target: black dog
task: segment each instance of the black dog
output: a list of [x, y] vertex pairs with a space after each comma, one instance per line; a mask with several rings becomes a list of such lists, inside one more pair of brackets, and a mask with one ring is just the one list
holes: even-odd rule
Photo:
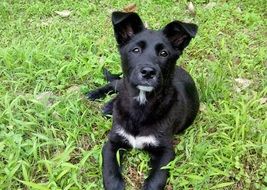
[[176, 62], [179, 57], [192, 38], [196, 35], [197, 29], [197, 25], [175, 21], [171, 22], [162, 29], [157, 31], [146, 29], [139, 16], [135, 13], [113, 12], [112, 19], [115, 35], [118, 44], [121, 57], [123, 76], [121, 80], [118, 76], [107, 73], [106, 77], [111, 82], [105, 86], [89, 93], [89, 98], [92, 99], [100, 98], [109, 92], [118, 92], [117, 96], [105, 106], [105, 113], [113, 113], [113, 125], [106, 143], [103, 148], [103, 170], [104, 186], [106, 190], [119, 190], [124, 189], [124, 183], [116, 157], [116, 153], [119, 148], [138, 148], [148, 151], [151, 155], [151, 164], [152, 168], [149, 176], [145, 181], [143, 189], [148, 190], [155, 190], [164, 189], [168, 175], [168, 170], [161, 168], [169, 163], [174, 157], [174, 151], [172, 143], [173, 135], [185, 129], [191, 125], [197, 114], [199, 107], [199, 100], [197, 91], [194, 82], [188, 73], [180, 67], [176, 67]]

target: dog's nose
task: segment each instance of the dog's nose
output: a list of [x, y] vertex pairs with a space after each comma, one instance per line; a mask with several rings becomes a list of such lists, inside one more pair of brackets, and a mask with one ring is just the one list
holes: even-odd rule
[[156, 74], [156, 70], [153, 68], [149, 67], [145, 67], [143, 68], [142, 68], [140, 72], [141, 72], [141, 76], [146, 79], [152, 79]]

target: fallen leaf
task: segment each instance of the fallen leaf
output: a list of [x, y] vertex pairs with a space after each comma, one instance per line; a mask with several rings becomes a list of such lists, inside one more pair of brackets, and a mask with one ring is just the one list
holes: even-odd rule
[[115, 9], [108, 9], [107, 11], [110, 16], [113, 12], [118, 11]]
[[195, 8], [192, 2], [189, 2], [188, 7], [188, 9], [191, 14], [195, 14]]
[[193, 20], [193, 18], [186, 18], [182, 20], [184, 21], [183, 22], [187, 23], [191, 23]]
[[215, 7], [216, 5], [216, 3], [214, 2], [210, 2], [203, 8], [207, 9], [211, 9]]
[[205, 112], [207, 108], [207, 107], [204, 103], [200, 103], [199, 111], [201, 112]]
[[240, 7], [237, 7], [236, 11], [240, 13], [242, 13], [242, 11]]
[[173, 190], [172, 186], [169, 184], [167, 185], [166, 186], [166, 190]]
[[149, 28], [149, 26], [147, 22], [144, 23], [145, 28]]
[[259, 99], [260, 104], [265, 105], [263, 104], [267, 104], [267, 98], [260, 98], [260, 101]]
[[64, 11], [56, 11], [54, 12], [60, 16], [60, 17], [65, 18], [70, 16], [71, 12], [72, 11], [66, 10], [62, 10]]
[[124, 11], [127, 12], [136, 12], [137, 8], [137, 7], [135, 3], [132, 3], [128, 5], [123, 8]]

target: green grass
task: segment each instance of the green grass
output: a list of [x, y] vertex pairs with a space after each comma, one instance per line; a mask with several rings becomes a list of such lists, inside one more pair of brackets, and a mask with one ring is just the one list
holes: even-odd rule
[[[111, 125], [111, 121], [101, 116], [101, 108], [105, 100], [100, 102], [90, 102], [85, 99], [84, 93], [105, 83], [101, 71], [104, 66], [114, 72], [120, 72], [120, 59], [117, 51], [110, 20], [110, 13], [114, 10], [120, 10], [130, 2], [124, 1], [119, 2], [99, 1], [53, 1], [1, 0], [0, 5], [0, 152], [0, 189], [102, 189], [101, 162], [101, 149]], [[207, 1], [201, 0], [194, 1], [196, 16], [187, 11], [187, 1], [158, 1], [137, 1], [138, 12], [151, 28], [158, 29], [175, 19], [191, 21], [199, 25], [199, 32], [178, 62], [191, 73], [197, 84], [201, 98], [201, 110], [194, 124], [183, 134], [177, 136], [175, 141], [176, 159], [167, 166], [171, 170], [167, 189], [197, 189], [201, 190], [218, 189], [267, 189], [267, 103], [267, 75], [266, 10], [267, 4], [266, 0], [224, 1], [217, 1], [215, 7], [206, 9]], [[148, 155], [142, 151], [134, 150], [127, 153], [123, 172], [127, 182], [127, 189], [139, 189], [142, 181], [148, 174]], [[54, 12], [66, 9], [72, 11], [68, 18], [62, 18]], [[248, 79], [251, 84], [247, 87], [236, 82], [237, 78]]]

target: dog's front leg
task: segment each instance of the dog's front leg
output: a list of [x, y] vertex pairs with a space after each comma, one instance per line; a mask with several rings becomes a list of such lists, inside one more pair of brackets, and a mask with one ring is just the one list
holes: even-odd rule
[[120, 172], [120, 168], [117, 161], [116, 156], [116, 152], [118, 151], [119, 147], [115, 144], [111, 143], [113, 142], [108, 141], [104, 146], [102, 151], [103, 163], [103, 178], [104, 186], [105, 190], [123, 190], [124, 188], [124, 184], [122, 176]]
[[163, 190], [166, 184], [166, 183], [168, 176], [169, 173], [167, 169], [161, 169], [161, 167], [166, 166], [170, 161], [174, 159], [174, 154], [175, 156], [174, 150], [171, 148], [166, 149], [155, 151], [155, 150], [149, 153], [151, 153], [151, 164], [152, 168], [149, 176], [145, 181], [145, 183], [143, 189], [144, 190]]

